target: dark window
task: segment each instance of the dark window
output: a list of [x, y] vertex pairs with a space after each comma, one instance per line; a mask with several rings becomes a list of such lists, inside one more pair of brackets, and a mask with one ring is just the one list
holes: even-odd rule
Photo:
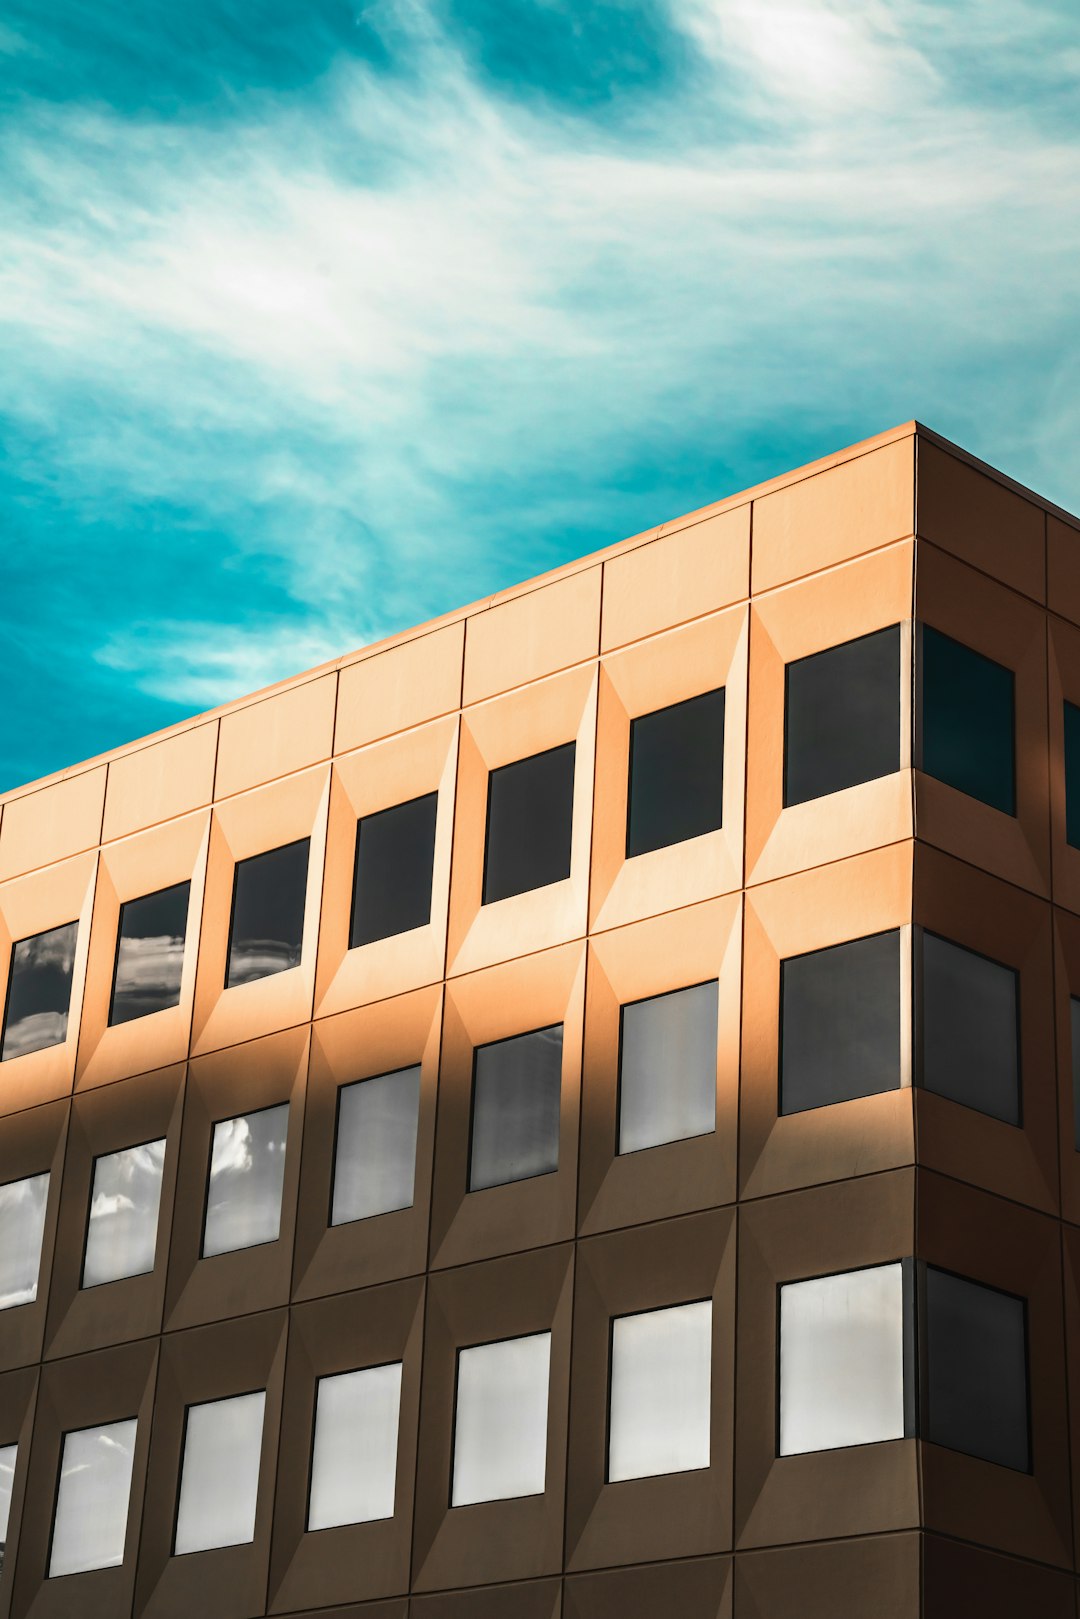
[[624, 1005], [621, 1009], [619, 1072], [619, 1151], [620, 1155], [715, 1131], [718, 1003], [718, 985], [716, 980]]
[[430, 921], [432, 881], [438, 794], [431, 793], [358, 820], [350, 949], [424, 926]]
[[925, 1272], [925, 1332], [924, 1437], [934, 1443], [1021, 1471], [1030, 1470], [1026, 1309], [1025, 1300], [928, 1266]]
[[558, 1165], [563, 1028], [556, 1025], [476, 1048], [474, 1059], [472, 1131], [469, 1189], [474, 1191], [557, 1171]]
[[920, 1082], [926, 1089], [1011, 1124], [1021, 1123], [1018, 996], [1019, 979], [1016, 970], [931, 933], [921, 934]]
[[1066, 807], [1066, 836], [1068, 844], [1080, 848], [1080, 708], [1069, 702], [1064, 702], [1064, 752]]
[[633, 719], [630, 729], [628, 812], [626, 854], [631, 857], [712, 832], [722, 825], [725, 691], [721, 688]]
[[1076, 1150], [1080, 1152], [1080, 998], [1070, 997], [1071, 1047], [1074, 1114], [1074, 1143]]
[[781, 963], [780, 1113], [789, 1114], [900, 1087], [900, 933], [892, 930], [790, 958]]
[[6, 1060], [61, 1043], [66, 1039], [78, 924], [74, 922], [19, 941], [13, 946], [10, 978], [0, 1060]]
[[310, 840], [304, 839], [241, 861], [236, 864], [226, 987], [243, 984], [296, 966], [300, 963], [304, 920]]
[[900, 770], [900, 627], [896, 625], [798, 660], [786, 667], [785, 718], [784, 805], [790, 807]]
[[483, 903], [487, 904], [568, 878], [570, 872], [575, 758], [575, 743], [569, 743], [491, 771], [489, 781]]
[[1007, 814], [1015, 815], [1014, 672], [924, 624], [919, 637], [919, 688], [921, 696], [917, 754], [919, 768], [927, 774]]
[[116, 1025], [179, 1004], [185, 944], [190, 884], [185, 882], [121, 905], [115, 970], [109, 1024]]

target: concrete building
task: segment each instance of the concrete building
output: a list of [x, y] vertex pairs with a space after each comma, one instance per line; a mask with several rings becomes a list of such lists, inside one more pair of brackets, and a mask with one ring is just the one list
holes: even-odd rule
[[1080, 1017], [1080, 523], [912, 423], [421, 628], [4, 797], [0, 806], [0, 1517], [7, 1518], [0, 1619], [310, 1619], [656, 1619], [1077, 1618], [1080, 1487]]

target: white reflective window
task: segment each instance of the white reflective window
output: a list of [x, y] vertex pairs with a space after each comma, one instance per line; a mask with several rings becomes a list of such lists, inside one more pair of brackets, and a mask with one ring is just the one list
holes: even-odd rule
[[49, 1578], [100, 1568], [114, 1567], [123, 1563], [137, 1422], [135, 1418], [65, 1434], [49, 1567]]
[[331, 1224], [338, 1225], [409, 1207], [413, 1204], [418, 1114], [420, 1091], [420, 1066], [416, 1066], [347, 1085], [339, 1093], [338, 1122]]
[[250, 1542], [254, 1537], [266, 1391], [260, 1391], [189, 1407], [187, 1411], [174, 1551], [177, 1555]]
[[287, 1103], [242, 1116], [219, 1121], [214, 1128], [202, 1254], [207, 1257], [275, 1241], [279, 1235], [289, 1110]]
[[84, 1288], [150, 1272], [154, 1267], [157, 1238], [159, 1207], [166, 1143], [163, 1139], [98, 1157], [95, 1162], [82, 1282]]
[[710, 1460], [711, 1367], [712, 1359], [712, 1303], [707, 1300], [614, 1319], [612, 1326], [608, 1479], [617, 1481], [709, 1467]]
[[904, 1292], [901, 1264], [896, 1263], [784, 1285], [780, 1292], [780, 1455], [788, 1455], [902, 1438], [906, 1429], [903, 1344]]
[[402, 1364], [396, 1363], [320, 1378], [317, 1393], [308, 1530], [314, 1530], [393, 1517], [394, 1510]]
[[0, 1447], [0, 1571], [3, 1567], [7, 1539], [15, 1471], [17, 1463], [18, 1448], [16, 1443]]
[[718, 983], [713, 981], [624, 1005], [621, 1010], [619, 1090], [619, 1154], [624, 1154], [715, 1131], [718, 1004]]
[[50, 1175], [43, 1173], [0, 1187], [0, 1310], [32, 1302], [36, 1300]]
[[545, 1489], [550, 1351], [550, 1332], [463, 1349], [458, 1354], [452, 1498], [452, 1506], [544, 1493]]

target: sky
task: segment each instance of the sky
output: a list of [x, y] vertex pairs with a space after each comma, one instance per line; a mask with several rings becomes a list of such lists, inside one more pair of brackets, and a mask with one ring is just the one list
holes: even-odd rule
[[16, 786], [439, 614], [915, 416], [1062, 506], [1080, 508], [1080, 11], [1072, 0], [190, 0], [0, 0], [0, 634], [7, 679], [0, 709], [0, 790]]

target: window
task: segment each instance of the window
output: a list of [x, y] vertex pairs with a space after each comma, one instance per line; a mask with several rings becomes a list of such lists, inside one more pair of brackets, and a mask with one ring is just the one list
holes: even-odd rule
[[95, 1569], [120, 1566], [124, 1559], [127, 1523], [137, 1422], [135, 1418], [71, 1432], [64, 1436], [48, 1576], [52, 1578]]
[[902, 1264], [895, 1263], [783, 1285], [780, 1290], [779, 1352], [780, 1370], [779, 1455], [784, 1456], [903, 1438], [908, 1429], [904, 1356], [905, 1294]]
[[390, 1518], [394, 1513], [402, 1364], [395, 1363], [318, 1379], [311, 1484], [307, 1528], [313, 1530]]
[[1066, 701], [1064, 705], [1064, 757], [1066, 813], [1066, 840], [1072, 847], [1080, 847], [1080, 707]]
[[812, 800], [900, 770], [900, 625], [895, 625], [790, 663], [785, 674], [784, 807]]
[[410, 1207], [413, 1202], [421, 1071], [419, 1065], [343, 1086], [339, 1091], [331, 1224], [335, 1226]]
[[219, 1122], [214, 1127], [202, 1253], [206, 1257], [276, 1241], [279, 1233], [289, 1110], [287, 1103]]
[[266, 1391], [260, 1391], [188, 1407], [186, 1413], [179, 1500], [174, 1545], [176, 1555], [247, 1543], [254, 1537]]
[[458, 1355], [451, 1506], [458, 1507], [480, 1502], [544, 1493], [546, 1476], [550, 1334], [546, 1332], [460, 1350]]
[[611, 1482], [704, 1468], [710, 1464], [712, 1304], [707, 1300], [618, 1318], [612, 1321], [608, 1464], [608, 1478]]
[[14, 943], [0, 1060], [7, 1060], [61, 1043], [66, 1039], [78, 925], [75, 921]]
[[50, 1178], [48, 1172], [0, 1186], [0, 1310], [32, 1302], [36, 1300]]
[[486, 904], [566, 879], [570, 874], [576, 744], [570, 743], [491, 771], [489, 778], [483, 900]]
[[780, 1114], [790, 1114], [899, 1088], [901, 1021], [900, 996], [900, 932], [895, 930], [850, 941], [784, 960], [781, 964], [780, 1053]]
[[358, 820], [350, 949], [427, 925], [430, 918], [438, 794], [431, 793]]
[[305, 913], [310, 840], [303, 839], [236, 863], [226, 982], [226, 988], [244, 984], [294, 967], [300, 964]]
[[81, 1286], [85, 1288], [153, 1271], [156, 1252], [159, 1208], [166, 1141], [162, 1139], [95, 1158], [91, 1199]]
[[721, 688], [633, 719], [630, 728], [628, 811], [626, 853], [628, 858], [712, 832], [722, 825], [725, 704], [725, 690]]
[[625, 1154], [666, 1143], [711, 1133], [715, 1130], [718, 1002], [718, 984], [715, 980], [624, 1005], [621, 1009], [619, 1068], [619, 1154]]
[[918, 737], [918, 765], [926, 774], [1009, 815], [1015, 815], [1014, 672], [927, 625], [921, 625], [919, 639], [920, 727]]
[[1074, 1110], [1074, 1147], [1080, 1152], [1080, 998], [1070, 997], [1071, 1054]]
[[0, 1572], [4, 1564], [10, 1517], [10, 1511], [18, 1449], [16, 1444], [0, 1446]]
[[473, 1100], [469, 1190], [475, 1191], [556, 1171], [558, 1167], [563, 1027], [556, 1025], [476, 1048], [474, 1059]]
[[1021, 1471], [1030, 1469], [1026, 1309], [1025, 1300], [928, 1266], [925, 1271], [925, 1327], [926, 1353], [924, 1437], [934, 1443]]
[[185, 882], [123, 904], [120, 910], [117, 953], [109, 1021], [111, 1026], [178, 1005], [184, 956], [190, 883]]
[[1018, 995], [1019, 980], [1016, 970], [926, 931], [921, 935], [921, 1083], [926, 1089], [1016, 1126], [1021, 1120]]

